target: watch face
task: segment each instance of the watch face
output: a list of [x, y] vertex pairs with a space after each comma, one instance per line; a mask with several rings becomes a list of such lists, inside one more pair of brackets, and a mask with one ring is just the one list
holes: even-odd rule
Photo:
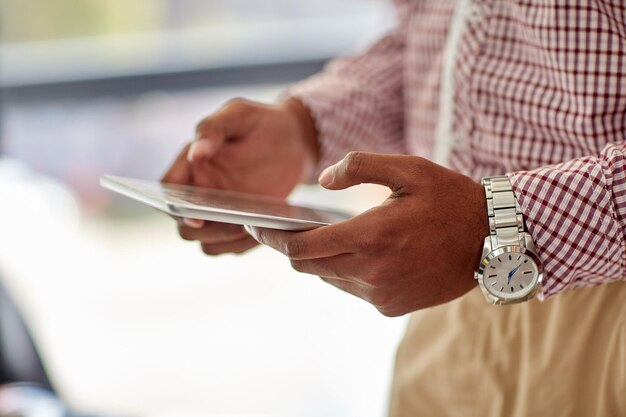
[[488, 262], [483, 272], [483, 284], [488, 292], [501, 299], [519, 299], [529, 294], [535, 287], [539, 276], [539, 272], [536, 263], [528, 255], [518, 252], [506, 252], [497, 255]]

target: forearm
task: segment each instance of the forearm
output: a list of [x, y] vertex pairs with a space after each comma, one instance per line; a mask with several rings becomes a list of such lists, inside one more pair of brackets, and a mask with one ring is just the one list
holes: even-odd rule
[[532, 236], [543, 264], [546, 278], [543, 290], [544, 299], [572, 288], [595, 285], [624, 279], [625, 252], [624, 239], [626, 228], [626, 143], [607, 145], [600, 154], [576, 159], [568, 162], [531, 171], [525, 171], [508, 174], [525, 217], [529, 232]]
[[404, 118], [403, 65], [406, 35], [406, 27], [409, 14], [407, 1], [397, 1], [399, 13], [399, 23], [395, 30], [382, 38], [362, 54], [332, 61], [321, 73], [291, 87], [287, 92], [286, 96], [299, 101], [308, 112], [313, 123], [311, 130], [315, 130], [317, 149], [317, 168], [313, 174], [317, 175], [324, 168], [335, 163], [351, 151], [362, 150], [389, 153], [405, 153], [404, 138]]

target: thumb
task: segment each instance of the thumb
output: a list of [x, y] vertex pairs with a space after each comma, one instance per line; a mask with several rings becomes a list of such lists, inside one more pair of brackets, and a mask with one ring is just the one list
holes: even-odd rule
[[402, 171], [398, 168], [399, 162], [398, 158], [402, 158], [402, 156], [360, 152], [350, 152], [347, 156], [336, 164], [325, 169], [321, 174], [319, 178], [319, 184], [328, 189], [335, 190], [344, 189], [356, 185], [364, 183], [379, 184], [390, 188], [395, 191], [401, 187], [402, 183]]
[[233, 100], [217, 112], [203, 119], [196, 127], [196, 138], [190, 147], [187, 156], [189, 162], [204, 160], [212, 158], [218, 150], [227, 140], [234, 139], [244, 136], [252, 130], [257, 119], [256, 115], [257, 111], [255, 104], [244, 100]]
[[220, 135], [216, 135], [211, 137], [197, 137], [194, 142], [191, 143], [187, 155], [187, 160], [191, 163], [209, 159], [211, 159], [224, 142], [225, 140], [224, 136]]

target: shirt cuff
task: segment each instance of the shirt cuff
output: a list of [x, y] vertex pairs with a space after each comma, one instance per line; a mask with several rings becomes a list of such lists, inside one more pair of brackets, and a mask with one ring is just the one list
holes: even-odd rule
[[600, 284], [613, 281], [624, 276], [624, 240], [612, 197], [612, 185], [607, 180], [603, 166], [602, 156], [581, 158], [572, 161], [531, 171], [523, 171], [507, 174], [522, 210], [529, 233], [532, 237], [544, 270], [544, 280], [539, 298], [543, 300], [570, 289]]

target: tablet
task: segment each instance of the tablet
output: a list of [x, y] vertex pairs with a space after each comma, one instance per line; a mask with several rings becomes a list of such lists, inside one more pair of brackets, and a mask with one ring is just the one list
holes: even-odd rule
[[173, 216], [244, 225], [292, 231], [308, 230], [350, 219], [352, 215], [338, 211], [325, 209], [292, 205], [279, 198], [185, 185], [179, 185], [106, 175], [100, 178], [100, 183], [103, 187], [160, 210]]

